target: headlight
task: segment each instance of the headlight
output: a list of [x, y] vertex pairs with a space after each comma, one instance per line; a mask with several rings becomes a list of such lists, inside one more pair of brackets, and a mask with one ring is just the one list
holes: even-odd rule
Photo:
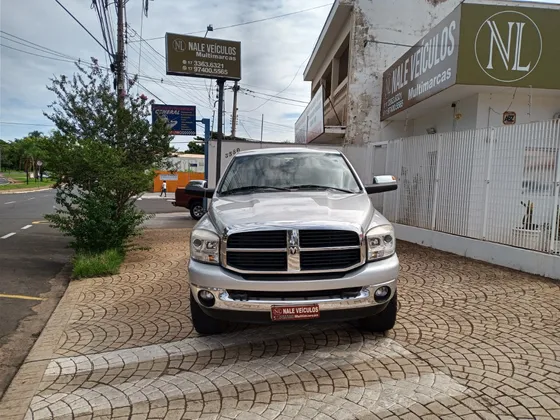
[[366, 235], [367, 243], [367, 260], [372, 261], [388, 257], [395, 253], [396, 243], [393, 226], [389, 225], [381, 225], [383, 226], [378, 226], [369, 230]]
[[207, 230], [201, 230], [194, 230], [191, 235], [191, 247], [190, 251], [192, 259], [201, 262], [215, 264], [219, 264], [219, 246], [220, 238], [214, 233]]

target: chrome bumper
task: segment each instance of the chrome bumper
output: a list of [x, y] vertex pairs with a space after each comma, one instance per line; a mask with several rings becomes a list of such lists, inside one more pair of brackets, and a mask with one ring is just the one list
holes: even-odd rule
[[315, 300], [309, 299], [282, 299], [266, 300], [262, 299], [254, 300], [236, 300], [232, 299], [226, 290], [214, 288], [203, 288], [195, 285], [191, 285], [191, 290], [197, 302], [200, 304], [198, 297], [198, 292], [204, 290], [212, 292], [216, 299], [214, 305], [208, 309], [239, 311], [262, 312], [270, 312], [272, 307], [277, 305], [286, 306], [292, 306], [318, 304], [320, 311], [330, 311], [363, 308], [386, 304], [389, 299], [387, 299], [382, 302], [377, 302], [374, 297], [375, 290], [382, 286], [387, 286], [391, 288], [391, 298], [396, 291], [397, 279], [373, 286], [364, 287], [356, 297], [346, 298], [339, 298]]
[[[288, 274], [284, 280], [247, 280], [237, 274], [216, 265], [205, 264], [190, 260], [189, 265], [189, 280], [194, 298], [200, 304], [198, 297], [198, 291], [205, 290], [212, 292], [215, 298], [215, 303], [211, 309], [218, 309], [238, 311], [250, 311], [261, 312], [270, 311], [272, 305], [285, 305], [290, 306], [297, 305], [318, 304], [321, 311], [339, 310], [368, 307], [387, 304], [387, 300], [381, 303], [376, 302], [373, 295], [376, 289], [382, 286], [390, 286], [392, 298], [397, 289], [397, 280], [399, 268], [399, 261], [396, 254], [384, 260], [368, 263], [359, 268], [334, 279], [330, 278], [307, 280], [292, 280]], [[327, 298], [319, 300], [301, 299], [297, 298], [289, 299], [272, 299], [236, 300], [232, 299], [227, 290], [270, 292], [304, 292], [351, 288], [362, 288], [357, 296], [349, 298]]]

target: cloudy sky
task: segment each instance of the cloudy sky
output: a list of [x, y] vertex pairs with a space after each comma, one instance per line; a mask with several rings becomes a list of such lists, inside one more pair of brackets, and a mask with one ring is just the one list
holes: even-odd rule
[[[260, 139], [261, 117], [264, 113], [264, 139], [276, 141], [294, 140], [293, 124], [309, 99], [310, 84], [303, 81], [303, 70], [330, 9], [333, 0], [238, 0], [234, 2], [223, 0], [154, 0], [149, 2], [148, 17], [141, 18], [142, 0], [127, 0], [128, 39], [127, 52], [127, 70], [129, 75], [140, 74], [140, 82], [145, 88], [134, 86], [131, 92], [143, 93], [152, 98], [148, 90], [168, 104], [197, 105], [198, 118], [212, 118], [216, 89], [206, 79], [165, 76], [164, 43], [165, 32], [205, 34], [206, 25], [212, 24], [215, 29], [208, 37], [236, 40], [242, 43], [242, 80], [239, 85], [246, 90], [238, 96], [239, 122], [237, 136]], [[7, 140], [21, 137], [34, 130], [48, 131], [53, 127], [41, 113], [53, 101], [53, 96], [46, 88], [50, 76], [73, 73], [75, 68], [69, 58], [87, 60], [91, 57], [99, 58], [101, 66], [108, 63], [107, 53], [53, 0], [1, 0], [1, 57], [0, 138]], [[100, 25], [95, 9], [90, 8], [92, 0], [58, 0], [102, 42]], [[230, 89], [226, 94], [226, 133], [231, 133], [232, 94]], [[190, 137], [176, 137], [174, 142], [180, 148], [185, 146]], [[219, 28], [284, 15], [290, 15], [230, 28]], [[117, 23], [114, 6], [110, 8], [113, 24]], [[149, 45], [140, 41], [140, 32]], [[285, 100], [273, 97], [278, 94]]]
[[[190, 33], [203, 36], [207, 25], [212, 24], [215, 29], [208, 37], [236, 40], [242, 42], [242, 56], [243, 76], [240, 86], [245, 89], [238, 99], [239, 121], [237, 136], [260, 139], [261, 117], [264, 113], [264, 139], [271, 141], [293, 141], [294, 135], [293, 124], [309, 100], [310, 85], [303, 81], [303, 70], [334, 0], [150, 0], [148, 18], [141, 19], [142, 0], [127, 0], [128, 41], [127, 48], [127, 70], [130, 75], [139, 74], [141, 86], [132, 87], [132, 93], [143, 93], [152, 99], [154, 94], [168, 104], [197, 105], [198, 118], [212, 118], [216, 90], [208, 80], [165, 75], [164, 38], [165, 32]], [[90, 57], [97, 57], [102, 65], [108, 65], [107, 53], [53, 0], [0, 0], [1, 31], [0, 64], [0, 138], [7, 140], [21, 137], [35, 129], [48, 132], [52, 127], [42, 113], [54, 98], [45, 87], [52, 75], [71, 74], [76, 69], [70, 60], [79, 58], [88, 61]], [[100, 25], [91, 0], [58, 0], [101, 41]], [[232, 94], [230, 89], [226, 95], [226, 134], [231, 132]], [[190, 137], [176, 137], [174, 143], [180, 148], [184, 148]], [[117, 20], [113, 5], [110, 9], [113, 26]], [[140, 33], [149, 44], [140, 41]], [[560, 0], [548, 0], [557, 4]]]

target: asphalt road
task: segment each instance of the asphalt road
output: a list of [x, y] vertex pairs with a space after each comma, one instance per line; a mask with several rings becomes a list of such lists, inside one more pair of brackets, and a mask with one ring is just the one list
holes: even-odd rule
[[[0, 194], [0, 398], [39, 335], [66, 288], [70, 273], [61, 272], [71, 258], [72, 250], [67, 246], [70, 240], [44, 222], [44, 215], [54, 211], [55, 203], [55, 190], [35, 192]], [[172, 206], [170, 197], [162, 198], [154, 196], [137, 201], [138, 207], [155, 216], [145, 224], [149, 228], [181, 228], [194, 226], [195, 222], [190, 217], [189, 212], [185, 209]]]
[[0, 370], [0, 396], [24, 359], [55, 307], [67, 284], [67, 278], [57, 276], [71, 257], [71, 251], [67, 246], [69, 240], [43, 222], [43, 215], [54, 212], [54, 190], [23, 193], [0, 194]]

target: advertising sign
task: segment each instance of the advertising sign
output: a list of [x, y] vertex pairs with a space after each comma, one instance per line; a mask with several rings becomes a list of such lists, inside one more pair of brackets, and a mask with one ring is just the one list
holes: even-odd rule
[[459, 6], [389, 68], [383, 73], [383, 94], [381, 116], [382, 121], [410, 107], [455, 84], [458, 58], [461, 10]]
[[457, 84], [523, 87], [529, 87], [547, 89], [560, 89], [560, 80], [557, 70], [560, 64], [560, 9], [543, 4], [538, 7], [519, 7], [470, 4], [462, 4], [461, 17], [462, 22], [460, 35], [459, 64]]
[[178, 179], [178, 175], [176, 174], [160, 174], [159, 176], [161, 181], [177, 181]]
[[166, 74], [217, 79], [232, 80], [241, 80], [241, 42], [225, 40], [197, 37], [170, 33], [166, 33]]
[[171, 135], [181, 135], [196, 136], [196, 106], [165, 105], [152, 104], [152, 125], [156, 120], [158, 118], [162, 118], [168, 121], [168, 124], [171, 129]]
[[298, 119], [295, 124], [295, 142], [305, 144], [311, 142], [319, 136], [324, 133], [324, 90], [322, 85], [321, 85], [306, 108]]

